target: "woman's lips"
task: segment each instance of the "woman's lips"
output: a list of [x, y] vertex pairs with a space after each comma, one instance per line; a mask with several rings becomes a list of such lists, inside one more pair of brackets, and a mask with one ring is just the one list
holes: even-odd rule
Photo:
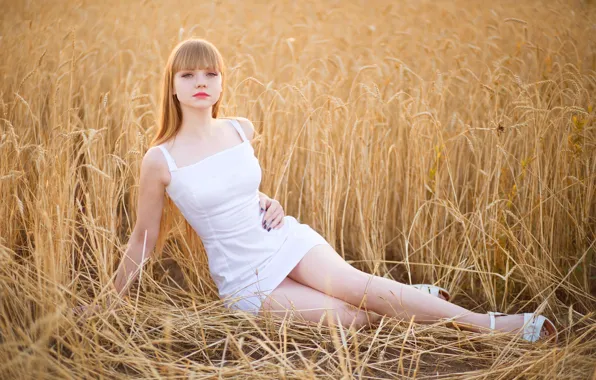
[[208, 97], [209, 95], [205, 93], [200, 93], [193, 95], [193, 97]]

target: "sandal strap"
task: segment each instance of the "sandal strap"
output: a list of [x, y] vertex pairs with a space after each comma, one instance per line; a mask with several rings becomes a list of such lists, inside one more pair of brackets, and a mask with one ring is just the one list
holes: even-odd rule
[[505, 313], [489, 311], [488, 313], [490, 321], [490, 328], [491, 330], [495, 330], [495, 316], [506, 315]]
[[439, 292], [444, 290], [445, 294], [449, 297], [449, 293], [443, 288], [434, 285], [426, 284], [413, 284], [411, 286], [428, 293], [436, 297], [439, 297]]
[[[523, 334], [522, 338], [527, 341], [531, 342], [535, 342], [540, 339], [541, 330], [545, 322], [548, 321], [554, 328], [554, 324], [547, 318], [541, 315], [538, 315], [534, 313], [524, 313], [524, 323]], [[490, 325], [490, 329], [493, 330], [495, 329], [495, 316], [504, 315], [509, 315], [504, 313], [496, 312], [489, 311]]]
[[524, 324], [523, 339], [531, 342], [535, 342], [540, 338], [540, 334], [543, 326], [546, 319], [544, 316], [533, 313], [524, 313]]

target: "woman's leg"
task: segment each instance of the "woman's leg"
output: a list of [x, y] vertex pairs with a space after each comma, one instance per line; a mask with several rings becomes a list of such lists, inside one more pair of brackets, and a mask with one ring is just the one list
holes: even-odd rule
[[[464, 308], [396, 281], [362, 272], [349, 264], [330, 245], [317, 245], [311, 249], [287, 276], [301, 284], [308, 286], [321, 292], [354, 305], [381, 315], [387, 315], [409, 320], [413, 316], [416, 323], [432, 323], [446, 319], [450, 319], [456, 322], [460, 328], [476, 331], [480, 331], [479, 327], [489, 328], [489, 318], [488, 314], [472, 312]], [[502, 331], [518, 331], [523, 325], [523, 314], [496, 317], [496, 329]]]
[[[294, 306], [296, 315], [299, 315], [307, 321], [315, 322], [319, 322], [325, 312], [332, 313], [333, 320], [337, 325], [339, 316], [339, 322], [343, 327], [348, 327], [352, 324], [357, 330], [363, 326], [369, 327], [380, 319], [381, 316], [363, 310], [359, 310], [352, 305], [343, 301], [296, 282], [290, 278], [286, 277], [279, 286], [274, 289], [268, 296], [262, 304], [259, 315], [264, 315], [266, 311], [274, 315], [284, 317]], [[327, 317], [325, 317], [323, 324], [327, 326]]]

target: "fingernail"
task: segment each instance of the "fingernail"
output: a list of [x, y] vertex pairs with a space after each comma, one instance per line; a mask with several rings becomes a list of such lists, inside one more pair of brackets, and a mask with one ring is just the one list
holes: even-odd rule
[[268, 228], [268, 233], [271, 229], [272, 228]]

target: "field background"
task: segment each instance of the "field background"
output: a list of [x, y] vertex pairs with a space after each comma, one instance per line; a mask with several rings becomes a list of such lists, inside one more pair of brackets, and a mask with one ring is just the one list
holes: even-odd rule
[[[0, 36], [0, 378], [27, 378], [325, 378], [596, 378], [596, 5], [594, 1], [273, 1], [2, 1]], [[505, 334], [491, 336], [434, 325], [415, 325], [385, 317], [375, 329], [358, 331], [306, 323], [290, 316], [285, 320], [254, 319], [224, 310], [209, 274], [200, 240], [185, 233], [179, 212], [168, 209], [175, 217], [163, 255], [154, 256], [143, 272], [132, 303], [78, 321], [70, 311], [75, 304], [104, 303], [105, 290], [124, 250], [136, 217], [137, 184], [141, 159], [156, 131], [161, 72], [170, 51], [179, 40], [191, 37], [207, 38], [219, 48], [229, 67], [221, 116], [244, 116], [253, 121], [259, 138], [254, 145], [263, 170], [262, 191], [281, 202], [286, 212], [320, 232], [354, 267], [407, 283], [434, 283], [450, 290], [454, 303], [479, 311], [530, 312], [538, 309], [559, 327], [559, 344], [531, 344]]]

